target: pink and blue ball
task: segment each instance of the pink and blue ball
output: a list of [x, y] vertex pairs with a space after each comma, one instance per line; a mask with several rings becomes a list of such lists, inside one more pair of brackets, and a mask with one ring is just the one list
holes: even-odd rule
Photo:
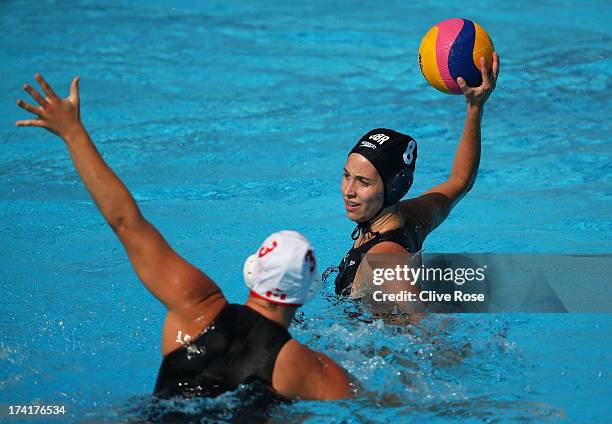
[[466, 82], [468, 86], [476, 87], [482, 84], [482, 77], [480, 69], [480, 57], [484, 56], [489, 68], [492, 63], [493, 43], [485, 30], [476, 23], [467, 19], [453, 18], [442, 21], [430, 28], [422, 40], [419, 50], [419, 66], [424, 76], [433, 87], [447, 94], [462, 94], [461, 90], [456, 82], [458, 77], [462, 77]]

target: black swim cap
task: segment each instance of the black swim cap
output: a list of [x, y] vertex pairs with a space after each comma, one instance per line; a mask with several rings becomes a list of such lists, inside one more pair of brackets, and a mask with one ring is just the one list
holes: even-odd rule
[[360, 138], [349, 154], [356, 153], [360, 154], [370, 161], [379, 173], [384, 184], [385, 197], [383, 208], [399, 201], [408, 191], [412, 184], [417, 154], [417, 143], [411, 136], [389, 129], [379, 128], [370, 131]]

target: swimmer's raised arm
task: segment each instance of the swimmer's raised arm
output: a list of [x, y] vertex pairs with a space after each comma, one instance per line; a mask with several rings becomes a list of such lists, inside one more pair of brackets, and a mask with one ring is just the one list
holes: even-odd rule
[[214, 282], [201, 271], [179, 256], [166, 241], [156, 228], [143, 217], [134, 199], [126, 187], [102, 158], [81, 122], [79, 98], [78, 77], [72, 81], [69, 97], [63, 99], [57, 96], [51, 87], [38, 73], [35, 78], [43, 89], [45, 97], [27, 83], [23, 88], [39, 103], [38, 107], [21, 100], [16, 103], [24, 109], [36, 115], [36, 119], [16, 121], [16, 126], [35, 126], [45, 128], [61, 137], [64, 141], [80, 176], [100, 211], [122, 243], [137, 274], [149, 291], [168, 307], [170, 313], [174, 313], [181, 320], [191, 320], [202, 314], [202, 304], [215, 299], [222, 300], [223, 296]]
[[419, 221], [422, 241], [432, 231], [444, 221], [454, 206], [472, 187], [476, 179], [479, 166], [481, 150], [481, 124], [485, 103], [495, 88], [499, 72], [499, 56], [494, 51], [492, 69], [487, 69], [485, 60], [481, 57], [481, 64], [482, 84], [478, 87], [469, 87], [461, 77], [456, 81], [464, 93], [467, 105], [467, 113], [462, 136], [457, 148], [449, 178], [444, 182], [430, 189], [421, 196], [401, 202], [401, 209], [404, 214], [414, 217]]

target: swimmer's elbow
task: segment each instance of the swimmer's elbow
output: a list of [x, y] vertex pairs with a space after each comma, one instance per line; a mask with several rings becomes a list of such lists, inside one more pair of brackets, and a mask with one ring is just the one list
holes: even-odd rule
[[130, 217], [123, 215], [118, 216], [111, 219], [107, 219], [107, 222], [115, 234], [121, 238], [121, 236], [139, 227], [146, 222], [143, 216], [139, 212]]
[[468, 192], [472, 190], [476, 181], [478, 173], [478, 172], [477, 168], [470, 176], [468, 179], [465, 189], [465, 190], [466, 195]]
[[449, 191], [449, 198], [453, 199], [453, 204], [462, 199], [467, 193], [471, 191], [474, 186], [476, 179], [476, 173], [467, 178], [463, 178], [451, 176], [447, 182], [450, 187], [452, 187]]
[[113, 232], [119, 236], [121, 232], [122, 233], [125, 232], [125, 227], [124, 220], [123, 216], [113, 220], [107, 220], [108, 225], [110, 226], [113, 231]]
[[475, 183], [476, 179], [475, 175], [474, 177], [470, 179], [467, 183], [464, 191], [464, 195], [471, 191]]

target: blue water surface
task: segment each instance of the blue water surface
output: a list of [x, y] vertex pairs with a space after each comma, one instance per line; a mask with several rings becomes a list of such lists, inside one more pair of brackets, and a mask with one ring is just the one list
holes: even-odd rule
[[[428, 252], [526, 252], [605, 253], [612, 248], [612, 152], [609, 132], [612, 40], [610, 5], [604, 1], [484, 2], [422, 1], [197, 2], [127, 1], [7, 1], [0, 3], [1, 55], [2, 60], [0, 134], [0, 231], [2, 302], [0, 306], [0, 404], [66, 404], [70, 421], [115, 422], [141, 416], [143, 410], [203, 412], [211, 419], [231, 421], [240, 401], [239, 393], [184, 405], [155, 403], [150, 397], [160, 359], [160, 338], [165, 309], [141, 286], [120, 245], [83, 187], [60, 138], [38, 128], [15, 128], [14, 121], [28, 116], [13, 103], [28, 96], [20, 87], [40, 71], [63, 97], [73, 76], [81, 75], [81, 117], [105, 159], [130, 189], [147, 218], [156, 225], [175, 249], [217, 281], [231, 302], [243, 302], [247, 295], [241, 277], [242, 262], [271, 231], [288, 228], [304, 232], [316, 247], [321, 270], [337, 263], [350, 246], [353, 224], [345, 217], [339, 181], [347, 152], [360, 135], [377, 126], [407, 131], [420, 143], [413, 196], [446, 179], [465, 118], [464, 98], [440, 94], [420, 75], [416, 52], [428, 27], [451, 16], [472, 19], [489, 31], [502, 62], [498, 87], [486, 107], [482, 132], [482, 160], [476, 186], [424, 245]], [[350, 319], [339, 305], [323, 296], [305, 307], [304, 323], [291, 328], [295, 338], [329, 354], [350, 371], [369, 392], [355, 399], [333, 402], [298, 402], [270, 410], [270, 420], [305, 422], [543, 421], [606, 422], [609, 416], [612, 321], [609, 314], [521, 314], [432, 316], [417, 324], [400, 326]]]

